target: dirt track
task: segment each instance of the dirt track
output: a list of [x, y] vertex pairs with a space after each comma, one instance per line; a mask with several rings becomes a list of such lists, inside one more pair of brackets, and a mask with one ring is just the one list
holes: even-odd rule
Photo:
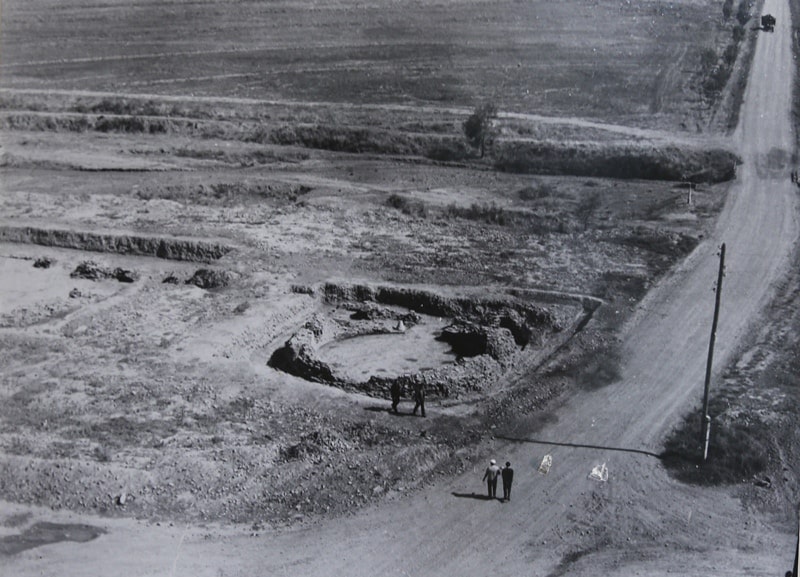
[[[4, 574], [13, 575], [329, 575], [562, 575], [614, 575], [679, 573], [686, 575], [781, 575], [791, 561], [787, 539], [762, 527], [743, 526], [739, 502], [724, 492], [683, 486], [671, 481], [653, 455], [673, 421], [700, 398], [713, 299], [717, 246], [725, 241], [729, 256], [714, 366], [722, 367], [769, 298], [772, 285], [781, 277], [798, 234], [797, 191], [787, 177], [789, 168], [780, 159], [789, 157], [793, 147], [789, 118], [792, 72], [790, 14], [785, 0], [767, 0], [765, 10], [777, 16], [776, 33], [761, 35], [736, 139], [745, 163], [716, 230], [673, 275], [650, 294], [626, 332], [624, 373], [621, 381], [602, 389], [582, 394], [557, 410], [555, 421], [525, 440], [496, 442], [488, 454], [514, 463], [517, 475], [512, 503], [486, 502], [471, 495], [483, 495], [481, 463], [463, 477], [438, 481], [412, 498], [396, 499], [342, 520], [279, 533], [266, 532], [254, 537], [230, 529], [163, 527], [124, 521], [79, 520], [108, 527], [108, 535], [89, 543], [62, 543], [43, 553], [35, 549], [4, 560]], [[612, 523], [626, 526], [631, 543], [616, 543], [602, 528]], [[587, 478], [593, 466], [607, 464], [610, 478], [603, 484]], [[542, 456], [550, 453], [555, 465], [546, 477], [535, 473]], [[706, 550], [700, 538], [713, 526], [720, 546]], [[37, 515], [50, 520], [75, 521], [75, 515], [41, 510]], [[697, 552], [693, 556], [673, 552], [672, 546]]]

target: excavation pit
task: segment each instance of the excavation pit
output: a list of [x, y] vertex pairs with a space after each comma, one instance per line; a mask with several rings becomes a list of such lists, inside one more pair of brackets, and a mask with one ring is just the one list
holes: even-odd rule
[[398, 329], [398, 323], [386, 322], [385, 333], [347, 337], [329, 342], [321, 346], [318, 351], [319, 359], [330, 366], [334, 374], [340, 376], [343, 380], [354, 382], [367, 381], [373, 376], [393, 378], [406, 374], [428, 371], [457, 362], [457, 356], [450, 345], [441, 339], [442, 329], [449, 324], [449, 320], [440, 318], [421, 315], [420, 323]]
[[418, 382], [422, 382], [430, 396], [462, 398], [481, 394], [492, 388], [504, 373], [516, 363], [521, 354], [544, 357], [567, 338], [587, 317], [595, 309], [579, 299], [547, 297], [546, 304], [531, 301], [530, 295], [497, 294], [491, 298], [474, 296], [448, 296], [431, 291], [405, 287], [328, 284], [318, 288], [296, 287], [297, 291], [321, 300], [315, 312], [283, 346], [272, 353], [268, 365], [307, 380], [385, 398], [393, 382], [398, 381], [407, 388]]

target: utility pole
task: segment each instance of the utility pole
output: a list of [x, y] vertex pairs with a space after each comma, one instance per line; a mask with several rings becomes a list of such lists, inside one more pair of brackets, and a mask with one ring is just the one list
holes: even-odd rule
[[798, 536], [797, 545], [795, 551], [795, 557], [792, 572], [792, 577], [800, 577], [800, 575], [798, 572], [798, 562], [800, 558], [800, 513], [798, 516]]
[[710, 434], [711, 418], [708, 413], [709, 399], [709, 393], [713, 358], [713, 354], [720, 307], [722, 284], [724, 273], [724, 263], [726, 246], [723, 242], [719, 251], [720, 260], [717, 284], [715, 290], [716, 295], [715, 302], [715, 307], [710, 338], [704, 388], [703, 409], [702, 417], [703, 433], [703, 462], [707, 459]]

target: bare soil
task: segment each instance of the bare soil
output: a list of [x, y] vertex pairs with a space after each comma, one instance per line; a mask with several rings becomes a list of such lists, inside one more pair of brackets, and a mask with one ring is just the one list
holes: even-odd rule
[[[18, 575], [53, 574], [89, 555], [88, 568], [113, 574], [173, 574], [180, 570], [197, 575], [276, 573], [294, 564], [304, 574], [395, 574], [391, 560], [409, 557], [408, 574], [478, 574], [494, 557], [488, 544], [457, 555], [498, 513], [480, 513], [484, 458], [504, 454], [518, 467], [518, 495], [494, 539], [508, 538], [506, 574], [764, 574], [785, 566], [795, 527], [798, 303], [797, 275], [763, 271], [766, 286], [736, 326], [738, 340], [726, 341], [712, 408], [720, 449], [754, 455], [750, 460], [723, 460], [717, 452], [701, 474], [690, 436], [696, 394], [664, 394], [663, 409], [645, 425], [632, 417], [648, 403], [634, 397], [646, 353], [680, 376], [694, 375], [680, 360], [663, 361], [651, 337], [677, 331], [670, 299], [716, 241], [755, 171], [783, 187], [795, 142], [756, 150], [730, 139], [758, 33], [751, 18], [720, 90], [710, 90], [709, 50], [720, 58], [731, 43], [736, 20], [723, 18], [719, 2], [438, 2], [404, 6], [388, 3], [240, 2], [235, 13], [218, 2], [105, 2], [100, 6], [40, 0], [4, 3], [0, 89], [0, 551]], [[711, 150], [723, 166], [744, 154], [745, 185], [686, 171], [672, 180], [597, 177], [620, 156], [636, 167], [645, 151], [657, 150], [660, 164], [674, 147], [680, 169]], [[591, 149], [591, 160], [540, 175], [497, 171], [501, 146], [546, 147], [560, 157]], [[484, 160], [461, 142], [461, 122], [484, 99], [499, 105], [497, 145]], [[590, 468], [611, 462], [613, 481], [581, 484], [558, 467]], [[694, 333], [708, 333], [698, 314], [685, 329], [692, 359], [705, 357]], [[412, 415], [411, 387], [420, 380], [426, 389], [426, 418]], [[782, 251], [793, 227], [763, 215]], [[388, 410], [391, 381], [405, 385], [398, 415]], [[556, 472], [548, 478], [537, 472], [544, 455], [556, 455]], [[666, 319], [661, 333], [640, 328], [647, 315]], [[617, 425], [594, 423], [592, 404]], [[424, 523], [426, 531], [393, 534]], [[761, 260], [782, 267], [781, 254]], [[780, 20], [775, 35], [791, 32]]]

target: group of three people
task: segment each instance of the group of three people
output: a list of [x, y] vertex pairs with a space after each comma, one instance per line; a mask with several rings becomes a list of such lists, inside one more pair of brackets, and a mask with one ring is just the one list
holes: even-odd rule
[[502, 501], [510, 501], [511, 490], [514, 472], [509, 461], [505, 463], [505, 467], [501, 469], [493, 458], [485, 472], [483, 480], [487, 482], [488, 496], [493, 499], [496, 498], [498, 476], [502, 478], [503, 492], [503, 496]]

